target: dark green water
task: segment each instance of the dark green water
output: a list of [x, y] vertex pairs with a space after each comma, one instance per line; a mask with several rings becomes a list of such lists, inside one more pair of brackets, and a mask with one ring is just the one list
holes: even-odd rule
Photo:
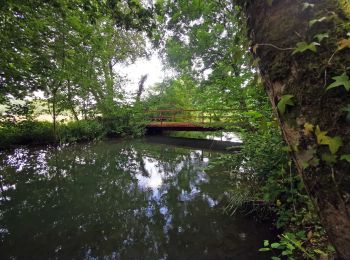
[[266, 255], [258, 252], [263, 240], [271, 238], [271, 232], [266, 224], [259, 223], [247, 216], [227, 216], [218, 204], [229, 184], [229, 177], [225, 173], [203, 172], [211, 157], [218, 155], [203, 151], [153, 143], [142, 140], [101, 142], [93, 144], [82, 144], [56, 149], [51, 147], [29, 148], [19, 148], [9, 152], [0, 152], [0, 178], [1, 183], [0, 212], [0, 259], [193, 259], [269, 259]]

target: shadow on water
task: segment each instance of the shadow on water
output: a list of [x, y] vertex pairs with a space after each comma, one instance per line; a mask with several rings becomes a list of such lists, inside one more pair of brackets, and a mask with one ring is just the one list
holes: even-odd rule
[[179, 146], [190, 148], [195, 148], [208, 150], [215, 151], [226, 152], [239, 151], [242, 143], [237, 142], [223, 141], [204, 139], [193, 138], [173, 137], [164, 136], [158, 135], [159, 136], [148, 136], [145, 140], [150, 143], [154, 143]]
[[258, 252], [264, 239], [270, 239], [272, 235], [268, 225], [259, 223], [245, 216], [236, 215], [231, 217], [224, 213], [218, 205], [229, 182], [229, 176], [216, 174], [214, 178], [204, 170], [209, 160], [218, 154], [210, 152], [145, 142], [143, 139], [132, 141], [114, 141], [75, 145], [58, 149], [50, 148], [19, 148], [10, 152], [0, 153], [0, 175], [1, 181], [0, 214], [0, 251], [1, 259], [47, 259], [51, 258], [64, 259], [262, 259], [269, 259], [266, 255]]

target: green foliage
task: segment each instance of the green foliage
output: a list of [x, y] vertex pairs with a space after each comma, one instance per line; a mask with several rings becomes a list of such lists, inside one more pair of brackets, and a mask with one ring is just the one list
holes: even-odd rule
[[34, 107], [32, 102], [26, 101], [21, 101], [10, 99], [12, 100], [6, 100], [5, 105], [5, 109], [4, 114], [0, 115], [0, 119], [7, 120], [15, 120], [19, 118], [28, 120], [32, 119], [34, 111]]
[[322, 42], [323, 39], [328, 38], [329, 38], [329, 34], [327, 33], [321, 33], [316, 35], [313, 37], [319, 41], [317, 42]]
[[[298, 249], [302, 251], [303, 252], [305, 252], [305, 250], [302, 246], [302, 244], [306, 241], [306, 237], [305, 232], [300, 231], [297, 233], [288, 233], [282, 234], [281, 239], [279, 242], [271, 243], [270, 245], [269, 241], [265, 240], [264, 243], [264, 248], [262, 248], [258, 251], [269, 251], [274, 249], [278, 249], [282, 251], [281, 254], [283, 256], [289, 256], [293, 255], [293, 251]], [[280, 259], [279, 257], [275, 257], [275, 259]]]
[[325, 153], [324, 152], [321, 156], [322, 160], [326, 162], [326, 163], [331, 165], [332, 164], [333, 164], [337, 162], [337, 156], [333, 154]]
[[313, 259], [313, 260], [317, 259], [315, 253], [321, 254], [327, 256], [327, 254], [322, 251], [318, 249], [314, 250], [309, 250], [309, 251], [305, 248], [303, 244], [304, 244], [308, 241], [306, 234], [302, 231], [298, 231], [300, 232], [292, 233], [288, 232], [281, 235], [281, 238], [279, 242], [272, 243], [270, 244], [266, 239], [264, 242], [264, 248], [261, 248], [260, 251], [268, 251], [272, 250], [277, 249], [281, 252], [279, 256], [272, 257], [272, 259], [281, 259], [286, 256], [288, 259], [296, 259], [292, 256], [298, 254], [308, 259]]
[[101, 121], [107, 137], [117, 137], [126, 135], [135, 136], [139, 137], [143, 135], [145, 130], [144, 124], [146, 123], [145, 120], [143, 110], [131, 109], [125, 107], [119, 111], [119, 113], [102, 118]]
[[[240, 19], [237, 15], [238, 11], [232, 2], [211, 1], [208, 5], [200, 1], [181, 1], [163, 1], [162, 13], [169, 21], [159, 31], [164, 43], [166, 57], [169, 65], [179, 73], [177, 80], [184, 87], [177, 86], [176, 88], [188, 91], [185, 107], [202, 109], [229, 108], [235, 108], [240, 109], [246, 107], [248, 90], [244, 87], [255, 84], [257, 80], [252, 72], [250, 58], [246, 53], [249, 43], [244, 35], [245, 31]], [[162, 96], [162, 100], [172, 98], [170, 91]], [[170, 88], [174, 87], [173, 83], [163, 82]], [[178, 91], [176, 96], [187, 95]], [[171, 36], [168, 35], [171, 30]]]
[[316, 46], [319, 46], [320, 44], [316, 42], [306, 43], [308, 42], [299, 42], [296, 44], [297, 46], [294, 50], [292, 54], [301, 53], [305, 52], [305, 51], [309, 50], [313, 52], [317, 52], [317, 50]]
[[85, 141], [92, 140], [100, 138], [105, 134], [103, 126], [98, 122], [96, 121], [80, 120], [82, 121], [73, 121], [66, 124], [61, 124], [59, 127], [59, 137], [60, 141], [64, 143], [66, 142]]
[[154, 28], [153, 13], [151, 9], [137, 1], [107, 1], [87, 0], [83, 2], [76, 0], [61, 0], [48, 3], [37, 1], [32, 2], [10, 0], [1, 3], [1, 15], [0, 54], [1, 58], [0, 63], [1, 84], [0, 97], [6, 99], [11, 95], [16, 98], [22, 99], [27, 96], [32, 96], [35, 90], [40, 90], [44, 92], [50, 112], [54, 120], [61, 112], [69, 110], [77, 120], [80, 110], [84, 115], [85, 120], [89, 117], [91, 112], [107, 116], [113, 114], [116, 107], [125, 102], [125, 94], [121, 87], [126, 83], [113, 68], [115, 65], [129, 63], [147, 54], [145, 48], [145, 32], [150, 35]]
[[267, 240], [264, 241], [264, 247], [258, 251], [264, 252], [269, 251], [278, 252], [278, 256], [271, 257], [274, 259], [287, 259], [292, 260], [301, 258], [304, 259], [311, 259], [315, 260], [321, 257], [327, 258], [334, 253], [334, 248], [329, 245], [321, 249], [308, 246], [313, 238], [314, 237], [319, 235], [316, 230], [315, 234], [310, 230], [307, 235], [304, 231], [300, 231], [296, 232], [286, 232], [281, 235], [278, 242], [271, 243]]
[[279, 101], [277, 105], [277, 107], [279, 111], [282, 115], [285, 113], [286, 108], [287, 104], [289, 106], [294, 106], [294, 103], [292, 99], [295, 96], [291, 95], [283, 95]]
[[350, 163], [350, 154], [345, 154], [341, 156], [340, 159], [340, 160], [344, 160]]
[[346, 121], [349, 122], [350, 122], [350, 104], [348, 104], [347, 107], [345, 107], [342, 111], [346, 112], [347, 113], [346, 117]]
[[317, 23], [320, 23], [327, 20], [329, 18], [326, 17], [322, 17], [318, 19], [314, 19], [309, 22], [309, 26], [311, 27]]
[[327, 90], [338, 87], [343, 86], [348, 91], [350, 91], [350, 80], [346, 73], [344, 72], [342, 75], [333, 77], [332, 79], [336, 81], [334, 82], [327, 87], [326, 90]]
[[337, 152], [341, 146], [342, 148], [343, 144], [342, 139], [339, 137], [338, 136], [332, 137], [327, 136], [327, 132], [325, 131], [321, 131], [319, 127], [320, 126], [317, 126], [315, 132], [317, 139], [317, 143], [321, 145], [328, 145], [329, 149], [333, 155], [334, 154], [337, 153]]
[[343, 147], [343, 143], [341, 138], [337, 136], [336, 137], [330, 138], [329, 139], [327, 143], [332, 154], [338, 153], [337, 152], [342, 145]]
[[23, 121], [18, 123], [8, 122], [2, 122], [0, 126], [0, 147], [5, 148], [11, 145], [28, 144], [37, 144], [50, 143], [55, 141], [51, 123], [45, 122], [27, 121]]
[[[92, 120], [71, 121], [67, 123], [59, 123], [57, 127], [57, 138], [55, 138], [53, 127], [53, 123], [48, 122], [28, 121], [22, 121], [17, 123], [9, 121], [2, 122], [0, 126], [0, 148], [6, 148], [13, 145], [34, 144], [45, 144], [58, 142], [63, 143], [89, 141], [106, 137], [119, 137], [124, 135], [137, 136], [142, 136], [144, 133], [144, 121], [139, 117], [144, 115], [143, 114], [125, 109], [126, 112], [117, 116]], [[131, 118], [129, 113], [135, 113]]]

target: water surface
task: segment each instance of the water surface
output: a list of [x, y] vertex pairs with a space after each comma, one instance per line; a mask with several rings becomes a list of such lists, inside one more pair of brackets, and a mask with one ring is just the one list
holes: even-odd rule
[[57, 149], [52, 147], [20, 148], [6, 152], [0, 152], [0, 251], [1, 259], [194, 259], [269, 259], [266, 255], [258, 252], [263, 240], [271, 238], [271, 232], [266, 224], [256, 222], [253, 218], [239, 215], [230, 216], [222, 211], [221, 201], [225, 191], [231, 186], [229, 176], [224, 172], [204, 172], [205, 168], [216, 153], [148, 142], [144, 140], [112, 141], [74, 145]]

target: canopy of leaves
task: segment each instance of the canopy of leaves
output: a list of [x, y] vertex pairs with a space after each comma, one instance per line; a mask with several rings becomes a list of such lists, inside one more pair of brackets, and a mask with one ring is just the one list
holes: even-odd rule
[[99, 113], [105, 114], [110, 112], [122, 101], [123, 95], [121, 88], [123, 81], [112, 68], [118, 64], [134, 61], [138, 57], [146, 55], [145, 46], [145, 33], [151, 34], [154, 23], [151, 9], [137, 1], [113, 1], [83, 0], [26, 1], [10, 0], [0, 2], [0, 53], [1, 57], [0, 64], [0, 97], [4, 98], [10, 95], [16, 98], [21, 98], [32, 95], [34, 91], [39, 90], [43, 91], [51, 104], [55, 103], [55, 109], [73, 109], [78, 106], [82, 110], [90, 108], [97, 108]]

